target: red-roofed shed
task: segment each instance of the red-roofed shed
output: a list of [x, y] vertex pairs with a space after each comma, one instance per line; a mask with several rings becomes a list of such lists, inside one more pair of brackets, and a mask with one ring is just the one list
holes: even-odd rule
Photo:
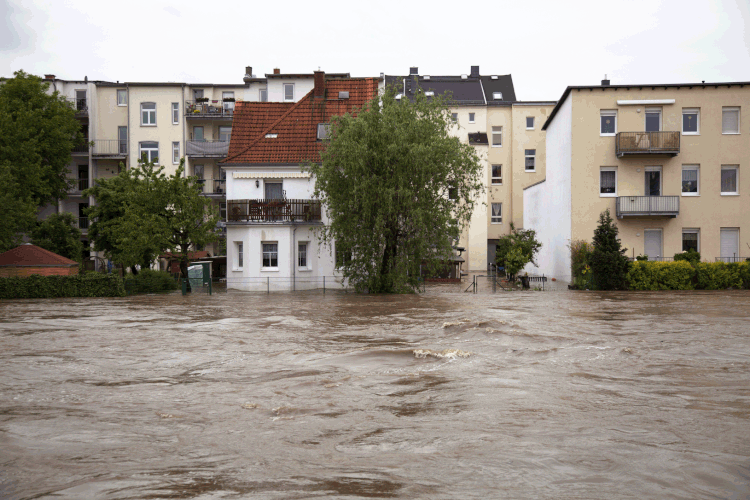
[[0, 277], [10, 277], [15, 276], [26, 277], [34, 274], [47, 276], [54, 275], [74, 275], [79, 273], [79, 263], [32, 244], [25, 244], [0, 254]]

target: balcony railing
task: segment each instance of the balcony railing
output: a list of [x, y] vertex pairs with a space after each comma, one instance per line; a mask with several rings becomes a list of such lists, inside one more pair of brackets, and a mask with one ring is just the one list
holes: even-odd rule
[[257, 199], [255, 200], [233, 200], [227, 201], [227, 222], [305, 222], [322, 221], [321, 201], [313, 200], [291, 199]]
[[72, 104], [73, 108], [78, 116], [88, 115], [88, 106], [86, 98], [66, 98], [67, 101]]
[[78, 228], [81, 230], [87, 230], [89, 227], [89, 218], [87, 217], [79, 217], [78, 220]]
[[187, 141], [187, 155], [190, 157], [226, 157], [228, 153], [229, 141]]
[[234, 109], [234, 102], [225, 103], [218, 100], [210, 100], [207, 102], [198, 102], [194, 101], [186, 101], [185, 109], [186, 117], [199, 118], [213, 118], [228, 119], [232, 118]]
[[128, 152], [128, 145], [126, 140], [93, 140], [94, 144], [92, 150], [92, 154], [95, 156], [104, 157], [123, 158], [127, 156]]
[[89, 154], [90, 146], [90, 142], [86, 139], [84, 139], [84, 142], [76, 145], [73, 148], [71, 152], [74, 154], [79, 155], [85, 155]]
[[729, 257], [716, 257], [715, 260], [717, 262], [727, 262], [725, 263], [741, 262], [750, 261], [750, 257], [744, 257], [733, 256]]
[[676, 217], [679, 213], [679, 196], [623, 196], [616, 199], [616, 218], [631, 217], [658, 216], [663, 217]]
[[89, 188], [89, 179], [73, 179], [73, 183], [68, 189], [68, 193], [80, 193], [85, 190]]
[[199, 179], [196, 181], [203, 186], [203, 194], [208, 195], [225, 195], [226, 191], [226, 179], [210, 179]]
[[627, 155], [666, 155], [675, 156], [679, 154], [680, 150], [680, 132], [621, 132], [617, 134], [616, 149], [617, 156], [620, 157]]

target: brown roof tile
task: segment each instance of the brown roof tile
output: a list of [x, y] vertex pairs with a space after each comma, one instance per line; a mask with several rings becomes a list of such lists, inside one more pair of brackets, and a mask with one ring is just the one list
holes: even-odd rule
[[77, 266], [78, 262], [72, 260], [32, 244], [24, 244], [4, 253], [0, 254], [0, 266]]

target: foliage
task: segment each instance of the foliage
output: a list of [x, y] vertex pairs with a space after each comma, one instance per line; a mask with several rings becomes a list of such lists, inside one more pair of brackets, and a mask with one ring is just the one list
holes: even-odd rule
[[62, 213], [52, 214], [43, 221], [39, 222], [35, 228], [31, 231], [31, 242], [40, 247], [73, 260], [81, 262], [84, 248], [81, 239], [81, 232], [76, 226], [76, 220], [72, 213], [67, 212]]
[[690, 290], [694, 288], [693, 280], [695, 273], [694, 267], [686, 260], [674, 262], [637, 261], [632, 265], [627, 275], [627, 281], [630, 290]]
[[130, 274], [126, 275], [124, 279], [126, 288], [129, 293], [136, 293], [140, 294], [149, 293], [156, 293], [176, 290], [178, 287], [177, 283], [170, 273], [166, 271], [159, 271], [148, 269], [144, 269], [136, 275]]
[[0, 278], [0, 299], [43, 298], [76, 297], [118, 297], [126, 295], [122, 279], [117, 276], [94, 273], [89, 273], [84, 275], [62, 276], [48, 276], [34, 275], [27, 277], [14, 277]]
[[600, 214], [599, 224], [594, 233], [593, 244], [593, 250], [589, 257], [594, 283], [597, 288], [603, 290], [619, 290], [626, 289], [626, 277], [628, 272], [629, 262], [625, 255], [626, 249], [622, 248], [618, 235], [619, 231], [610, 214], [609, 208]]
[[7, 251], [21, 244], [23, 240], [23, 234], [32, 229], [36, 221], [36, 206], [29, 193], [22, 189], [12, 171], [13, 169], [9, 161], [0, 162], [0, 201], [0, 210], [3, 215], [3, 220], [0, 226], [0, 253]]
[[568, 246], [571, 253], [571, 275], [573, 279], [573, 283], [577, 289], [586, 289], [591, 288], [591, 283], [592, 275], [589, 260], [590, 255], [593, 248], [592, 244], [584, 240], [573, 240]]
[[481, 165], [475, 149], [449, 134], [452, 127], [447, 98], [440, 96], [427, 98], [421, 91], [414, 100], [396, 99], [397, 89], [390, 87], [354, 113], [332, 118], [329, 144], [321, 154], [320, 163], [312, 163], [308, 169], [316, 176], [315, 196], [324, 203], [330, 223], [321, 229], [321, 240], [330, 246], [352, 249], [351, 258], [339, 263], [339, 269], [355, 290], [375, 293], [413, 291], [420, 287], [420, 269], [429, 275], [436, 274], [452, 254], [452, 246], [469, 222], [477, 198], [484, 190]]
[[190, 247], [201, 248], [216, 239], [215, 227], [219, 217], [211, 201], [202, 195], [202, 187], [193, 176], [183, 177], [184, 158], [174, 175], [168, 176], [163, 173], [164, 168], [156, 166], [153, 162], [146, 162], [144, 157], [135, 168], [124, 170], [116, 177], [98, 180], [95, 186], [85, 191], [83, 196], [94, 196], [98, 204], [89, 208], [87, 215], [93, 220], [89, 229], [89, 235], [93, 241], [95, 250], [102, 251], [113, 261], [134, 269], [137, 264], [147, 269], [156, 256], [168, 250], [179, 251], [181, 255], [180, 267], [182, 276], [187, 279], [188, 253]]
[[694, 266], [702, 259], [700, 253], [691, 248], [689, 250], [674, 254], [674, 261], [687, 261]]
[[512, 222], [510, 225], [510, 233], [499, 238], [496, 249], [495, 263], [499, 266], [504, 266], [507, 273], [512, 280], [518, 272], [529, 263], [534, 263], [536, 266], [535, 258], [542, 245], [536, 238], [536, 232], [533, 230], [517, 230]]
[[639, 255], [635, 257], [636, 262], [637, 261], [648, 261], [649, 259], [647, 255]]
[[708, 263], [700, 262], [696, 265], [697, 277], [697, 289], [714, 290], [732, 288], [741, 288], [748, 272], [747, 268], [750, 264], [744, 263], [730, 263], [718, 262]]

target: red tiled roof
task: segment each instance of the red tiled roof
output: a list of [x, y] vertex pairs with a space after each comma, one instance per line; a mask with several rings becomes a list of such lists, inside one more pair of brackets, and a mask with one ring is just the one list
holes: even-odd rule
[[[274, 103], [240, 102], [235, 109], [233, 119], [233, 127], [228, 156], [223, 163], [231, 165], [265, 163], [295, 164], [319, 160], [319, 152], [324, 148], [324, 143], [317, 140], [317, 125], [321, 123], [330, 123], [332, 116], [341, 115], [362, 107], [376, 95], [378, 90], [378, 78], [326, 80], [326, 99], [313, 98], [313, 90], [296, 103]], [[350, 93], [348, 99], [339, 99], [339, 94], [342, 90]], [[276, 138], [267, 138], [266, 134], [276, 134]]]
[[0, 266], [64, 266], [79, 266], [78, 262], [72, 260], [32, 244], [24, 244], [4, 253], [0, 254]]

